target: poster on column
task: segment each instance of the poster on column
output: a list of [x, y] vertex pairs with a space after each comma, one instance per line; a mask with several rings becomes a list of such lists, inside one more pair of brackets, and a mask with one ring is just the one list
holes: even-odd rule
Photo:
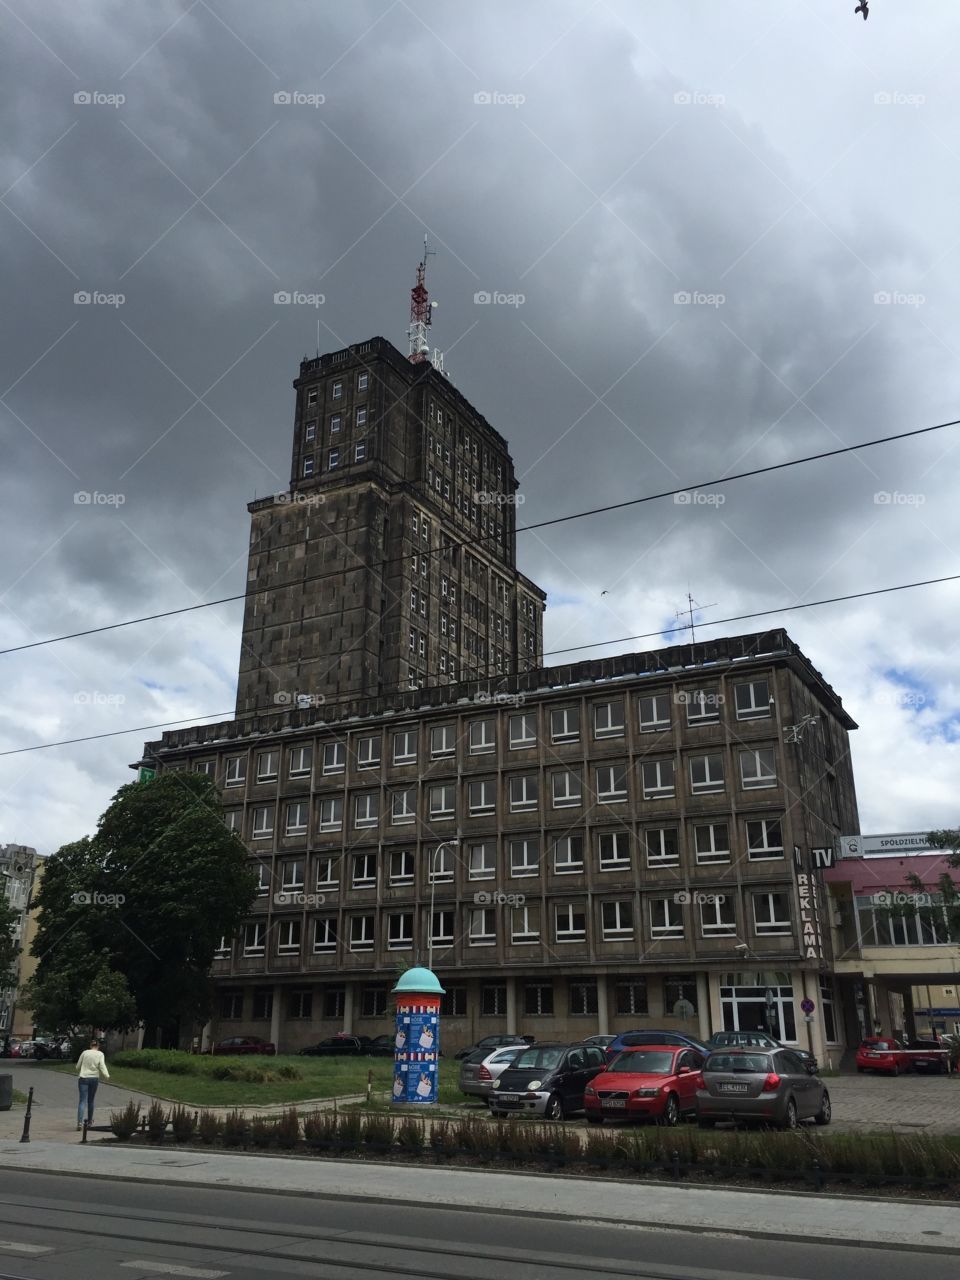
[[417, 1103], [435, 1103], [438, 1095], [439, 1023], [437, 1005], [418, 1003], [398, 1004], [396, 1017], [395, 1064], [393, 1099], [398, 1102]]

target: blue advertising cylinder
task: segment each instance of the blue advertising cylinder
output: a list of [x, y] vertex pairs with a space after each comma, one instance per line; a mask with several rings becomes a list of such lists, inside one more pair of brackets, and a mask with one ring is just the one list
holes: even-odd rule
[[393, 990], [396, 997], [395, 1062], [392, 1097], [395, 1103], [412, 1104], [436, 1103], [438, 1096], [440, 1041], [440, 1000], [443, 990], [434, 974], [428, 969], [415, 967], [403, 975]]

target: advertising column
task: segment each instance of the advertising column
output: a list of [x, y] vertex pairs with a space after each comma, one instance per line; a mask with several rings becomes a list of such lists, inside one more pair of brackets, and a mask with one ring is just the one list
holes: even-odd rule
[[435, 975], [428, 968], [415, 967], [404, 973], [393, 990], [396, 999], [395, 1060], [392, 1099], [395, 1103], [412, 1104], [436, 1103], [438, 1096], [440, 1041], [440, 1002], [444, 991]]

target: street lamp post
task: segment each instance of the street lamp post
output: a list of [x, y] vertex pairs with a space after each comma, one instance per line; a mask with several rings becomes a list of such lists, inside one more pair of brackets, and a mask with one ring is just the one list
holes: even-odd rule
[[440, 843], [433, 852], [431, 859], [430, 879], [431, 883], [430, 908], [428, 920], [428, 962], [427, 967], [433, 971], [433, 921], [436, 879], [436, 868], [438, 855], [449, 848], [460, 846], [459, 838]]

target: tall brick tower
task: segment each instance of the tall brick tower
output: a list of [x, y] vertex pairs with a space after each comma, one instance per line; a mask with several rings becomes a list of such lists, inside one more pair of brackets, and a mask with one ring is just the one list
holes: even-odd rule
[[420, 332], [408, 358], [382, 337], [303, 361], [295, 383], [296, 403], [290, 492], [250, 503], [252, 522], [237, 701], [238, 717], [299, 699], [362, 699], [397, 690], [513, 673], [542, 665], [542, 615], [546, 594], [516, 570], [516, 481], [507, 443], [424, 354]]

